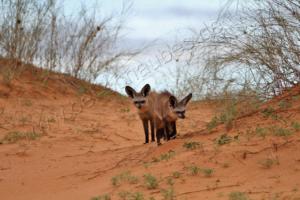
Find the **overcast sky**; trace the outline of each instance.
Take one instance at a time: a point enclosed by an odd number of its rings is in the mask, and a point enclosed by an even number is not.
[[[192,27],[193,28],[200,28],[203,24],[207,24],[217,17],[218,12],[224,1],[218,0],[142,0],[96,0],[82,1],[66,0],[65,8],[72,12],[77,11],[81,4],[84,4],[88,7],[93,6],[95,1],[102,10],[98,10],[104,15],[108,15],[112,13],[119,13],[122,9],[124,3],[131,2],[132,6],[130,10],[125,24],[126,28],[124,31],[126,41],[123,41],[131,47],[146,44],[157,39],[168,41],[172,40],[177,35],[185,29]]]
[[[217,18],[219,9],[224,5],[224,0],[151,0],[131,0],[132,5],[129,14],[126,18],[125,27],[123,31],[123,35],[121,42],[121,46],[124,48],[140,48],[156,41],[156,44],[170,44],[178,38],[186,37],[188,33],[188,28],[199,29],[205,24],[208,24]],[[121,11],[125,1],[125,3],[130,2],[127,0],[93,0],[83,1],[65,0],[65,10],[73,13],[77,11],[82,4],[85,4],[88,8],[94,5],[95,1],[99,7],[99,14],[106,16],[111,14],[116,15]],[[143,86],[146,82],[151,84],[155,88],[161,89],[167,87],[156,79],[161,79],[163,71],[157,71],[154,69],[147,69],[147,79],[138,75],[141,73],[134,71],[135,75],[131,74],[129,78],[110,86],[117,91],[124,93],[124,88],[127,83],[134,87],[139,88]],[[152,53],[145,54],[143,59],[151,60],[151,57],[156,50],[152,48]],[[104,84],[105,79],[108,77],[106,73],[101,79],[101,84]],[[169,69],[163,69],[165,73]]]

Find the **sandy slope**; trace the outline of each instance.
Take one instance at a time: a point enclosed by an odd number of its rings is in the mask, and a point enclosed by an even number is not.
[[[45,82],[32,75],[32,71],[24,74],[12,82],[10,86],[0,84],[0,139],[12,131],[25,132],[33,132],[43,135],[35,140],[20,140],[12,144],[0,144],[0,199],[85,199],[104,194],[109,194],[114,199],[120,199],[119,193],[123,191],[143,193],[146,200],[153,196],[157,199],[164,199],[161,190],[173,188],[176,199],[229,199],[229,194],[237,191],[245,193],[250,199],[300,199],[300,144],[299,131],[295,131],[291,136],[285,137],[266,136],[265,138],[249,134],[250,130],[255,130],[258,123],[261,127],[276,124],[282,124],[288,128],[291,121],[300,121],[300,104],[298,98],[292,98],[300,94],[298,88],[265,106],[273,106],[280,118],[275,120],[264,116],[260,110],[246,117],[241,118],[234,122],[234,128],[228,131],[221,125],[209,133],[205,130],[206,124],[214,115],[216,107],[211,104],[203,102],[192,103],[187,113],[188,118],[178,122],[180,137],[159,147],[154,143],[143,145],[144,138],[141,124],[129,100],[114,93],[108,92],[102,88],[94,88],[90,92],[82,94],[81,89],[75,86],[80,82],[69,79],[62,79],[61,75],[54,75]],[[137,183],[131,184],[124,180],[119,186],[112,185],[111,179],[121,173],[128,171],[139,179]],[[148,173],[153,174],[158,180],[158,185],[156,189],[149,190],[145,185],[143,176]],[[215,139],[225,133],[233,137],[239,135],[238,139],[234,139],[231,143],[223,145],[217,145]],[[213,174],[207,178],[202,172],[193,175],[190,170],[191,166],[213,169]],[[189,150],[183,147],[184,142],[200,142],[201,147],[194,150]],[[282,110],[278,107],[278,102],[285,98],[292,103],[289,108]],[[161,155],[169,152],[174,150],[169,160],[158,161]],[[269,168],[263,163],[267,160],[275,161]],[[175,171],[181,174],[179,178],[171,177]]]

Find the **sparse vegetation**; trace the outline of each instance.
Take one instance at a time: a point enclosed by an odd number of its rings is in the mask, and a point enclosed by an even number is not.
[[[77,91],[78,95],[82,95],[86,93],[88,91],[86,87],[84,86],[86,85],[80,84]]]
[[[130,9],[130,4],[126,3],[122,10],[108,16],[100,16],[96,14],[101,8],[96,3],[92,6],[87,7],[83,5],[77,9],[76,13],[66,13],[65,10],[60,8],[62,2],[52,1],[22,0],[24,1],[5,0],[0,2],[1,12],[0,11],[1,19],[0,24],[1,28],[0,39],[0,48],[1,56],[12,59],[15,59],[25,63],[38,64],[50,70],[63,71],[70,74],[75,77],[87,80],[93,82],[102,73],[116,66],[116,64],[124,60],[130,60],[139,51],[122,50],[118,48],[118,39],[121,33],[123,23]],[[14,67],[7,71],[4,81],[9,82],[16,73],[15,63],[11,65]],[[77,91],[81,94],[85,92],[85,89],[81,88]],[[43,75],[43,80],[47,80],[45,75]]]
[[[219,124],[218,121],[218,117],[216,116],[214,116],[209,123],[208,122],[206,126],[208,130],[210,132]]]
[[[195,165],[190,165],[192,166],[187,167],[188,173],[193,176],[197,175],[201,173],[206,177],[211,177],[214,172],[215,171],[211,168],[201,168]]]
[[[129,199],[129,198],[131,194],[130,192],[126,191],[122,191],[118,193],[119,197],[123,200],[125,200]]]
[[[272,135],[277,136],[284,137],[289,136],[293,134],[293,131],[289,129],[281,127],[276,126],[272,126],[271,128],[270,126],[270,131]]]
[[[115,176],[111,178],[112,185],[117,186],[119,186],[122,182],[126,182],[130,184],[135,184],[139,182],[137,181],[139,181],[137,177],[132,175],[130,171],[126,171],[122,173]]]
[[[201,171],[204,175],[206,177],[211,177],[213,175],[214,171],[214,169],[210,168],[205,168],[201,169]]]
[[[265,108],[262,112],[262,113],[265,118],[269,118],[270,116],[273,120],[277,120],[278,118],[278,116],[275,111],[274,108],[273,108],[269,106],[270,107]]]
[[[236,103],[235,101],[231,101],[226,107],[223,112],[221,112],[219,116],[214,116],[211,120],[206,126],[209,132],[211,132],[216,126],[220,124],[224,124],[227,130],[229,130],[232,128],[234,119],[235,119],[238,113],[237,112]]]
[[[255,130],[255,133],[257,136],[265,138],[268,133],[268,129],[263,127],[257,126]]]
[[[160,160],[163,161],[164,160],[168,161],[169,160],[175,156],[175,151],[171,150],[167,152],[168,153],[162,154],[160,156]]]
[[[180,178],[181,177],[181,173],[177,171],[176,171],[172,173],[172,177],[176,178]]]
[[[171,150],[166,153],[164,154],[161,154],[159,158],[154,157],[152,158],[152,162],[169,161],[167,160],[169,160],[175,156],[176,155],[175,151]]]
[[[300,131],[300,123],[295,121],[291,123],[292,128],[296,131]]]
[[[170,189],[163,189],[162,188],[161,193],[163,197],[163,200],[174,200],[175,198],[175,192],[173,187],[168,188]]]
[[[232,191],[229,195],[229,200],[249,200],[249,199],[245,193],[237,191],[233,192]]]
[[[113,95],[112,94],[114,93],[112,91],[108,90],[102,90],[100,91],[95,95],[99,98],[106,97]]]
[[[233,122],[237,115],[237,112],[236,103],[237,102],[233,101],[229,103],[223,112],[220,116],[219,119],[221,123],[225,124],[226,129],[231,129],[233,125]]]
[[[94,197],[93,197],[89,200],[111,200],[111,198],[109,194],[105,194],[105,195]]]
[[[144,196],[143,193],[138,192],[134,192],[136,193],[131,194],[131,196],[130,200],[144,200]]]
[[[174,181],[172,177],[168,177],[167,180],[167,184],[171,186],[175,185],[174,184]]]
[[[292,106],[291,102],[290,102],[286,100],[281,100],[278,105],[279,105],[280,108],[284,110],[285,110],[292,107]]]
[[[189,141],[191,142],[186,142],[183,144],[184,145],[182,146],[188,150],[193,150],[201,147],[203,145],[201,143],[193,141]]]
[[[268,159],[264,159],[260,161],[259,160],[259,164],[260,164],[262,168],[267,169],[271,168],[272,166],[276,164],[278,165],[279,163],[278,159],[274,159],[266,158]]]
[[[148,189],[156,189],[158,186],[158,181],[156,177],[151,174],[145,174],[144,177],[144,181],[145,185],[147,188]]]
[[[127,191],[122,191],[118,193],[119,197],[123,200],[144,200],[144,196],[143,193],[137,192],[132,193]]]
[[[216,143],[219,145],[229,144],[232,140],[232,137],[227,135],[228,134],[222,134],[221,136],[215,139]]]
[[[32,101],[28,99],[24,99],[26,100],[23,100],[22,105],[25,106],[29,107],[32,106]]]
[[[201,171],[201,170],[198,166],[192,165],[186,168],[188,169],[190,175],[194,176],[199,174]]]
[[[12,131],[14,132],[9,132],[5,137],[0,140],[0,143],[14,143],[20,140],[35,140],[40,137],[42,136],[42,134],[35,132],[26,132]]]

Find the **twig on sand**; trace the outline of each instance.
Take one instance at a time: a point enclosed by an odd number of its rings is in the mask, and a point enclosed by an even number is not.
[[[287,141],[281,144],[278,144],[274,143],[270,146],[269,146],[257,151],[248,151],[248,150],[243,152],[243,156],[242,154],[243,159],[246,159],[248,154],[257,154],[265,151],[270,149],[274,149],[276,151],[281,147],[285,146],[286,145],[295,141],[296,140],[291,140]]]
[[[207,188],[198,190],[190,191],[182,193],[177,194],[176,196],[181,196],[189,194],[202,192],[207,191],[212,191],[225,188],[236,187],[240,186],[240,183],[238,183],[234,184],[221,186],[216,186],[211,188]]]

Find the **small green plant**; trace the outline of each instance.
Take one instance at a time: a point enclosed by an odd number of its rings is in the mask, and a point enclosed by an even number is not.
[[[134,192],[136,193],[131,194],[130,200],[144,200],[144,196],[143,193],[138,192]]]
[[[293,96],[292,99],[294,101],[296,101],[300,99],[300,95],[295,95],[297,96]]]
[[[286,100],[281,100],[278,105],[280,105],[278,106],[282,109],[287,109],[291,107],[292,107],[292,106],[291,102],[290,102]]]
[[[166,152],[168,153],[162,154],[160,156],[160,161],[166,160],[167,161],[171,159],[171,158],[175,156],[175,151],[169,150],[171,151]]]
[[[93,197],[89,200],[100,200],[100,197],[98,196],[97,197]]]
[[[245,193],[237,191],[233,192],[232,191],[229,195],[229,200],[247,200],[249,199]]]
[[[105,195],[94,197],[91,198],[91,200],[111,200],[111,198],[109,194],[105,194]]]
[[[158,186],[158,182],[156,177],[150,174],[145,174],[144,177],[144,181],[145,185],[147,188],[148,189],[156,189]]]
[[[300,131],[300,123],[295,121],[291,123],[292,128],[296,131]]]
[[[14,79],[15,75],[12,69],[4,69],[6,70],[2,70],[0,73],[2,74],[2,79],[4,84],[8,86],[10,85],[12,80]]]
[[[181,173],[177,171],[176,171],[172,173],[172,177],[176,178],[180,178],[181,177]]]
[[[260,127],[256,127],[255,132],[255,133],[257,136],[265,138],[268,132],[268,129],[266,128]]]
[[[172,187],[168,189],[163,189],[162,188],[161,193],[163,197],[163,200],[173,200],[175,199],[175,195],[174,188]]]
[[[103,90],[101,91],[100,91],[95,95],[99,98],[109,96],[113,94],[113,92],[109,90]]]
[[[131,192],[126,191],[122,191],[118,193],[119,197],[123,200],[144,200],[144,195],[142,193],[138,192],[131,193]]]
[[[270,107],[268,107],[263,110],[262,111],[263,116],[265,117],[269,117],[274,114],[275,110],[273,108],[269,106]]]
[[[118,193],[119,197],[123,200],[125,200],[129,199],[129,198],[131,194],[130,192],[126,191],[122,191]]]
[[[25,100],[24,100],[22,104],[24,105],[22,106],[27,106],[28,107],[32,106],[32,104],[31,100],[27,99]]]
[[[28,117],[22,116],[19,121],[23,124],[21,125],[24,125],[29,122],[29,119],[27,118]]]
[[[278,136],[283,137],[292,135],[294,133],[290,130],[282,127],[275,126],[274,126],[270,127],[270,129],[271,134],[275,135],[273,136]]]
[[[151,163],[149,162],[144,162],[143,165],[146,169],[150,167],[151,165]]]
[[[262,112],[262,113],[265,118],[269,118],[270,117],[274,120],[278,120],[279,118],[279,117],[275,112],[275,111],[272,107],[269,107],[265,108]]]
[[[39,134],[41,133],[33,132],[26,132],[12,131],[14,132],[10,132],[6,135],[5,136],[1,141],[1,143],[14,143],[20,140],[35,140],[43,135]]]
[[[175,185],[174,184],[174,179],[173,181],[172,177],[168,177],[167,180],[167,184],[171,186]]]
[[[234,119],[236,118],[237,112],[236,104],[234,101],[230,103],[220,115],[219,120],[221,123],[225,124],[226,129],[231,129],[233,124]]]
[[[278,166],[279,162],[278,159],[274,159],[266,158],[268,159],[264,159],[260,161],[259,160],[259,164],[260,164],[262,168],[267,169],[271,168],[274,164],[277,164]]]
[[[211,177],[213,175],[214,171],[213,169],[209,168],[205,168],[201,169],[201,171],[204,175],[206,177]]]
[[[197,166],[193,165],[188,167],[187,168],[189,172],[189,174],[194,176],[199,174],[201,171],[201,169]]]
[[[77,92],[78,92],[78,95],[82,95],[86,93],[87,91],[87,89],[84,85],[80,84]]]
[[[120,185],[120,181],[118,176],[113,176],[115,177],[112,177],[111,181],[113,186],[117,186]]]
[[[166,153],[164,154],[161,154],[159,158],[154,157],[152,158],[152,162],[156,162],[165,161],[163,160],[167,161],[174,157],[175,155],[175,151],[171,150]]]
[[[189,142],[185,142],[183,145],[183,147],[187,149],[188,150],[193,150],[201,147],[202,145],[198,142],[193,141]]]
[[[232,141],[232,137],[227,135],[228,134],[222,134],[220,137],[215,140],[218,145],[221,145],[228,144]]]
[[[218,118],[219,117],[215,116],[210,120],[212,121],[208,122],[206,126],[209,132],[211,132],[219,123]]]
[[[137,177],[132,175],[131,172],[127,171],[124,172],[115,176],[111,178],[112,185],[117,186],[118,186],[123,182],[127,182],[131,184],[135,184],[139,181]]]

